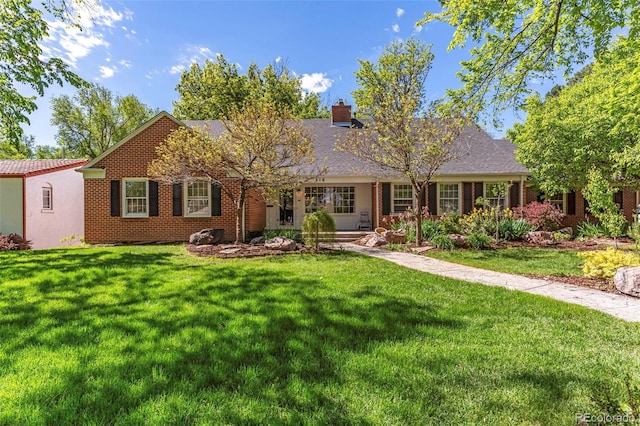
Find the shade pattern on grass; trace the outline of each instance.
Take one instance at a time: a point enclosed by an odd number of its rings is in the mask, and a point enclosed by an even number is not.
[[[437,277],[348,253],[284,256],[245,260],[219,260],[192,257],[181,246],[78,249],[0,253],[0,424],[570,424],[589,407],[589,395],[598,384],[621,378],[639,368],[640,327],[586,309],[525,294]]]

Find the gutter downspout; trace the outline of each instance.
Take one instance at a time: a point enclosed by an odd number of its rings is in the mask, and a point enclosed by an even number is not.
[[[520,206],[523,207],[524,207],[524,191],[525,187],[524,182],[524,176],[521,175],[520,182]]]
[[[22,177],[22,227],[23,225],[22,233],[22,237],[26,240],[28,239],[26,233],[26,213],[27,215],[26,206],[26,177],[24,174]]]

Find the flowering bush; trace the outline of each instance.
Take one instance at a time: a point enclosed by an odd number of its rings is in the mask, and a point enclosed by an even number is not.
[[[18,234],[14,234],[4,235],[0,234],[0,252],[4,251],[17,250],[27,250],[31,249],[31,242],[25,239]]]
[[[640,266],[640,258],[634,254],[629,252],[624,252],[610,247],[605,250],[583,252],[578,254],[584,261],[582,269],[586,277],[612,278],[615,274],[618,268],[625,266]]]
[[[537,230],[552,232],[560,228],[565,215],[557,206],[547,202],[542,203],[538,202],[531,202],[525,206],[514,209],[514,216],[518,218],[523,218]]]

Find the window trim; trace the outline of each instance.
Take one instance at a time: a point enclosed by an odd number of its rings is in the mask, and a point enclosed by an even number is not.
[[[356,185],[313,185],[305,186],[303,192],[304,208],[305,214],[308,213],[324,209],[328,204],[334,207],[331,211],[327,210],[331,215],[346,216],[351,216],[356,215]],[[316,201],[315,206],[315,210],[312,209],[310,204],[307,204],[307,199],[308,191],[311,192],[311,188],[323,188],[324,190],[322,196],[327,196],[326,188],[332,188],[334,193],[336,188],[350,188],[349,194],[353,194],[353,201],[349,207],[350,212],[335,212],[335,204],[331,203],[324,203],[320,204]],[[345,206],[340,206],[341,210],[345,208]],[[318,198],[322,195],[318,194]]]
[[[188,179],[183,182],[183,216],[188,218],[189,217],[201,218],[204,217],[212,217],[212,186],[210,181],[205,179]],[[208,204],[206,213],[189,213],[188,211],[190,196],[189,198],[188,191],[189,190],[188,186],[190,182],[200,182],[206,184],[207,192],[207,202]],[[199,199],[197,198],[190,198],[192,199]]]
[[[46,185],[42,187],[42,211],[45,212],[49,212],[53,211],[53,190],[52,185],[48,184],[44,184]],[[45,206],[45,199],[48,198],[48,206]],[[45,195],[45,192],[48,192],[48,195]]]
[[[122,218],[149,218],[149,178],[122,178]],[[145,200],[146,204],[145,208],[146,212],[144,213],[129,213],[127,209],[127,195],[126,197],[127,182],[145,182]],[[133,198],[143,198],[141,197],[130,197]]]
[[[482,182],[484,183],[483,188],[483,198],[488,201],[492,200],[496,200],[496,206],[497,204],[497,197],[489,197],[487,194],[487,186],[490,185],[497,185],[501,183],[502,182]],[[508,202],[510,194],[511,189],[510,184],[508,188],[507,187],[507,192],[502,200],[502,209],[506,209],[508,206]],[[491,204],[490,205],[491,207],[495,207],[495,205]]]
[[[545,195],[544,201],[559,207],[562,212],[562,213],[566,215],[567,205],[567,193],[563,193],[559,194],[556,194],[556,196],[561,195],[562,197],[561,205],[558,205],[558,202],[551,202],[550,199],[552,197],[547,198]]]
[[[441,206],[441,189],[442,185],[457,185],[457,209],[454,211],[459,214],[461,213],[461,200],[462,192],[460,189],[460,182],[439,182],[437,188],[437,198],[438,216],[447,213],[452,213],[452,211],[447,212],[443,212]],[[453,198],[445,198],[445,201],[449,199],[453,200]]]
[[[391,215],[398,215],[402,214],[407,210],[406,208],[402,211],[395,211],[395,203],[396,199],[395,194],[395,190],[396,186],[406,186],[410,187],[411,191],[411,204],[410,208],[413,209],[415,208],[415,191],[413,185],[405,183],[392,183],[391,190]],[[407,200],[407,198],[398,198],[398,200]]]

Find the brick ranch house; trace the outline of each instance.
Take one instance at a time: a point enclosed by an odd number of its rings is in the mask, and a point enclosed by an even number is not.
[[[88,163],[87,159],[52,159],[50,160],[0,160],[0,234],[18,234],[31,241],[34,249],[58,247],[64,244],[60,241],[74,234],[80,236],[84,234],[83,197],[83,179],[74,170]]]
[[[230,240],[235,234],[235,210],[231,201],[207,181],[195,179],[170,185],[148,179],[147,168],[156,156],[155,148],[174,130],[181,126],[208,128],[214,135],[222,131],[221,123],[213,121],[180,121],[166,112],[161,112],[101,155],[78,170],[84,176],[85,240],[89,243],[156,241],[160,242],[187,241],[190,234],[205,228],[223,228],[225,239]],[[306,119],[303,123],[315,137],[315,158],[327,165],[327,174],[289,191],[282,191],[278,201],[268,204],[256,198],[248,198],[243,217],[242,230],[245,237],[259,234],[265,229],[291,228],[300,229],[304,213],[324,208],[334,217],[338,230],[355,230],[383,225],[384,219],[402,212],[414,204],[413,189],[402,176],[376,167],[348,153],[335,150],[335,144],[351,125],[359,123],[351,115],[351,107],[341,103],[332,107],[332,119]],[[504,202],[505,207],[516,207],[540,198],[528,185],[529,171],[514,159],[515,146],[506,140],[494,139],[477,126],[469,126],[462,132],[458,142],[464,149],[459,159],[445,164],[438,172],[425,197],[430,213],[440,215],[454,210],[462,214],[472,210],[478,196],[486,197],[492,185],[502,182],[510,182],[509,192]],[[549,199],[567,214],[567,225],[574,225],[585,219],[585,203],[580,193],[573,192]],[[637,192],[619,193],[617,200],[630,221],[637,202]]]

